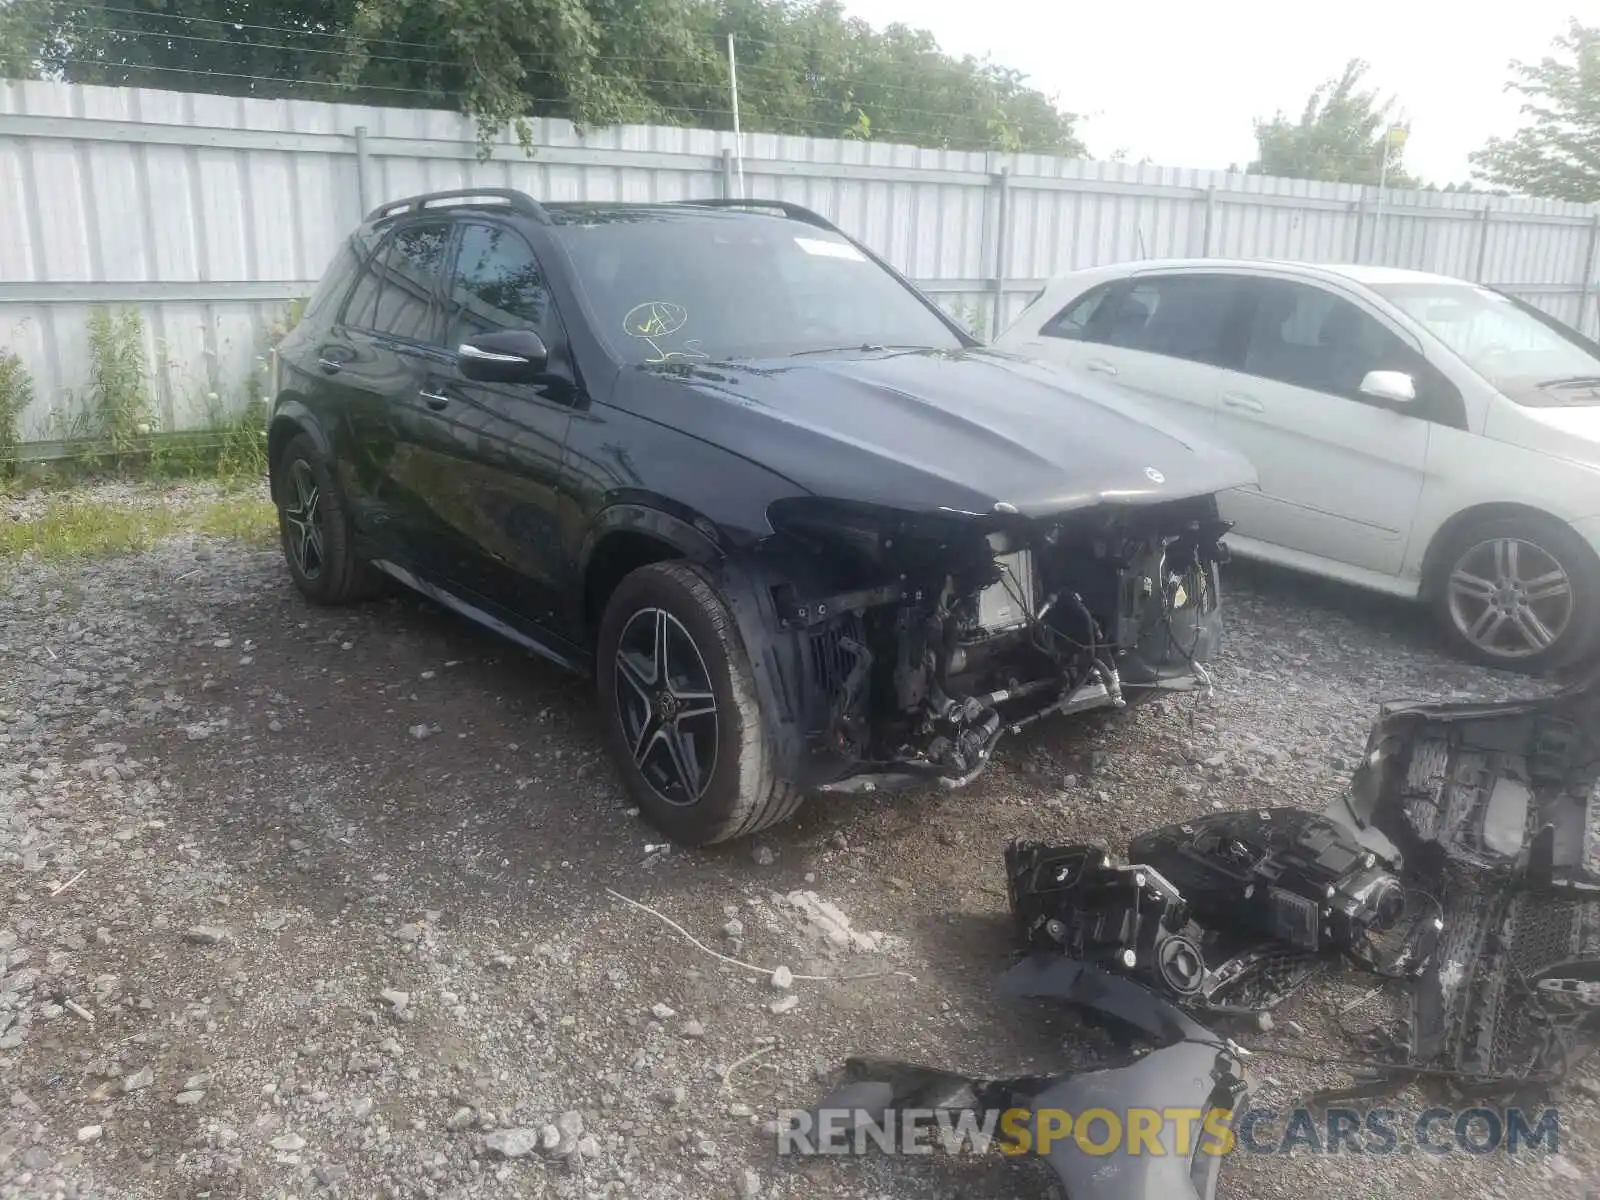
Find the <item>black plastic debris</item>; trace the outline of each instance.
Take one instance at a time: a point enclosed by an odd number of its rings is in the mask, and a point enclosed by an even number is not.
[[[1221,813],[1148,832],[1129,844],[1130,865],[1117,865],[1106,852],[1089,845],[1056,846],[1018,841],[1005,851],[1009,896],[1021,939],[1030,950],[1053,950],[1131,977],[1171,998],[1214,1015],[1250,1015],[1273,1008],[1326,964],[1332,954],[1369,951],[1371,939],[1394,928],[1407,908],[1400,880],[1343,825],[1303,810],[1279,808]]]
[[[1544,1091],[1592,1050],[1600,1029],[1600,674],[1548,698],[1492,704],[1390,704],[1381,711],[1349,794],[1332,805],[1326,814],[1345,823],[1367,847],[1400,867],[1408,887],[1436,900],[1437,947],[1414,983],[1408,1026],[1394,1036],[1392,1083],[1426,1073],[1453,1081],[1458,1092],[1481,1095]]]
[[[1325,966],[1342,960],[1407,984],[1411,1013],[1404,1027],[1369,1039],[1370,1060],[1340,1059],[1365,1069],[1360,1083],[1310,1099],[1382,1095],[1417,1079],[1447,1084],[1458,1096],[1531,1098],[1557,1082],[1600,1041],[1600,678],[1599,674],[1552,697],[1498,704],[1390,704],[1381,710],[1349,792],[1320,815],[1286,807],[1226,812],[1150,831],[1132,840],[1124,863],[1099,846],[1015,841],[1004,852],[1009,898],[1023,960],[1001,979],[1005,994],[1068,1004],[1131,1029],[1155,1048],[1128,1066],[1098,1071],[987,1080],[904,1063],[852,1058],[843,1085],[818,1107],[849,1110],[857,1122],[893,1123],[911,1109],[999,1115],[1193,1107],[1226,1130],[1249,1090],[1239,1047],[1196,1019],[1260,1016]],[[1221,1159],[1190,1140],[1192,1154],[1130,1155],[1127,1141],[1109,1153],[1088,1154],[1076,1139],[1062,1138],[1042,1154],[1074,1200],[1210,1200]]]
[[[966,1076],[908,1063],[861,1058],[847,1060],[843,1082],[818,1104],[812,1123],[820,1127],[825,1120],[847,1130],[873,1128],[899,1140],[902,1122],[932,1110],[971,1115],[973,1125],[1004,1133],[1008,1127],[1022,1134],[1013,1145],[1041,1155],[1073,1200],[1213,1200],[1227,1137],[1250,1089],[1237,1049],[1172,1004],[1133,981],[1057,955],[1037,955],[1021,961],[1001,978],[1001,993],[1016,999],[1045,1000],[1076,1006],[1130,1027],[1156,1047],[1124,1067],[1062,1074],[992,1079]],[[1079,1136],[1070,1119],[1098,1111],[1117,1115],[1187,1113],[1182,1129],[1174,1119],[1151,1124],[1148,1135],[1160,1141],[1161,1153],[1124,1136],[1113,1141],[1108,1127]]]

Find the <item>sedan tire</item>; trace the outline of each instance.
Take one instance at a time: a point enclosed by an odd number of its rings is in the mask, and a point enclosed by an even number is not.
[[[1561,669],[1585,655],[1593,645],[1600,616],[1600,560],[1572,530],[1556,520],[1529,515],[1497,518],[1468,525],[1454,535],[1439,556],[1432,597],[1437,618],[1457,652],[1482,665],[1532,674]]]
[[[744,836],[789,818],[804,800],[802,790],[775,777],[748,656],[728,608],[705,574],[692,564],[672,561],[643,566],[626,577],[611,596],[600,625],[596,660],[602,719],[607,743],[631,798],[651,821],[681,845],[699,846]]]

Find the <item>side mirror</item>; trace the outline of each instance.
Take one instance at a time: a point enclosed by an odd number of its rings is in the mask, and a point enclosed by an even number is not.
[[[1416,401],[1416,387],[1412,376],[1404,372],[1385,370],[1376,370],[1367,372],[1358,388],[1362,395],[1383,401],[1399,404],[1408,404]]]
[[[461,374],[467,379],[481,382],[522,383],[538,382],[544,375],[548,361],[548,350],[540,337],[531,330],[513,330],[478,335],[458,346],[456,361]]]

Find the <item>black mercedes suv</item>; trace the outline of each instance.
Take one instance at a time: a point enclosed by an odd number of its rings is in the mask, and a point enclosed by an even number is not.
[[[978,774],[1005,733],[1051,714],[1123,704],[1145,689],[1195,687],[1219,639],[1217,490],[1254,481],[1244,460],[1138,415],[1113,386],[986,350],[876,255],[809,210],[775,201],[541,204],[521,192],[490,189],[409,198],[380,207],[347,239],[276,359],[268,446],[287,566],[304,596],[321,605],[353,601],[392,578],[599,684],[602,723],[625,785],[641,809],[674,839],[697,845],[747,834],[791,815],[807,792],[928,778],[958,786]]]

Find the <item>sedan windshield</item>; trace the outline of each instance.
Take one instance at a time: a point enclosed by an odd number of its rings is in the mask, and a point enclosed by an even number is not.
[[[573,261],[575,278],[600,332],[615,356],[626,363],[649,364],[773,357],[867,347],[957,349],[962,341],[922,300],[843,237],[797,221],[744,213],[620,210],[567,213],[555,232]]]
[[[1600,387],[1600,347],[1570,328],[1520,302],[1492,290],[1465,283],[1423,282],[1372,285],[1372,289],[1419,323],[1510,399],[1527,406],[1550,407],[1596,402]]]

